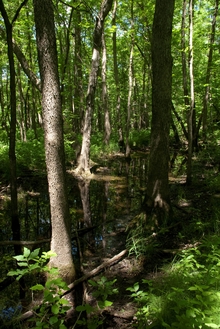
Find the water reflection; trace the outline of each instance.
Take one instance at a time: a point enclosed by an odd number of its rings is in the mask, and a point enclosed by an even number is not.
[[[130,163],[123,158],[117,158],[108,163],[108,170],[102,170],[102,166],[92,178],[85,181],[81,180],[76,180],[70,172],[68,175],[68,190],[71,218],[72,218],[73,234],[78,229],[95,227],[95,230],[91,230],[86,236],[84,240],[87,249],[94,250],[97,248],[101,248],[105,249],[107,244],[107,234],[112,234],[120,224],[118,224],[124,217],[124,227],[126,224],[126,216],[135,212],[140,208],[142,197],[146,184],[146,178],[147,162],[146,157],[137,156],[132,158]],[[21,224],[21,232],[22,240],[29,240],[34,241],[49,238],[51,233],[50,220],[49,199],[47,191],[47,187],[46,178],[38,181],[34,178],[20,182],[19,197],[19,216]],[[0,211],[1,220],[0,225],[0,241],[11,240],[10,209],[10,201],[6,194],[1,200]],[[8,252],[8,246],[5,250],[2,246],[1,251]]]
[[[144,156],[134,156],[129,163],[123,158],[116,158],[104,164],[105,166],[98,168],[96,173],[89,179],[85,181],[76,179],[71,172],[68,172],[68,193],[72,226],[72,248],[75,262],[79,254],[86,259],[109,257],[113,256],[124,248],[125,238],[125,229],[129,221],[132,217],[140,208],[146,184],[147,158]],[[50,246],[49,241],[51,234],[49,201],[46,178],[30,177],[19,181],[20,186],[18,193],[19,216],[21,225],[21,234],[22,240],[29,241],[37,241],[38,245],[27,246],[34,249],[40,247],[44,250],[49,250]],[[10,200],[9,191],[0,198],[0,242],[12,239],[10,216]],[[0,280],[6,278],[8,271],[13,267],[12,260],[8,261],[8,255],[13,255],[13,246],[1,244],[0,251],[1,261],[1,275]],[[10,293],[6,293],[6,289],[2,291],[0,301],[0,310],[12,305],[12,300],[19,300],[19,296],[16,293],[16,289],[11,288]],[[44,239],[48,239],[48,243],[41,243]],[[10,295],[10,300],[6,301],[8,295]]]

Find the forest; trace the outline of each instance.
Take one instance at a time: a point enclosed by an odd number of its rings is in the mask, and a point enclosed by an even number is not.
[[[137,0],[120,1],[116,0],[0,0],[0,252],[0,329],[33,328],[71,328],[108,329],[155,328],[192,329],[220,328],[220,129],[220,102],[218,93],[220,80],[220,21],[218,0]]]

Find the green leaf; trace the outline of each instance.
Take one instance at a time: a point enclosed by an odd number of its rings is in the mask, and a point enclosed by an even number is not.
[[[9,276],[14,276],[18,274],[18,272],[16,271],[10,271],[6,274]]]
[[[14,256],[12,257],[18,261],[26,261],[26,258],[22,255],[16,255],[18,256]]]
[[[88,281],[91,285],[95,287],[98,286],[97,282],[96,282],[92,280],[88,280]]]
[[[27,267],[28,265],[28,263],[26,262],[19,262],[18,265],[22,267],[23,265],[23,267]]]
[[[220,328],[220,325],[217,325],[213,323],[205,323],[205,325],[211,328]]]
[[[88,314],[89,314],[95,310],[94,307],[93,307],[88,304],[84,304],[86,305],[80,305],[76,307],[76,310],[80,312],[86,311],[87,313]]]
[[[59,306],[57,304],[53,304],[55,305],[52,305],[51,310],[53,314],[57,315],[59,312]]]
[[[30,251],[28,248],[24,247],[24,251],[23,254],[25,258],[28,258],[31,252]]]
[[[196,315],[193,309],[187,309],[186,311],[186,315],[187,317],[191,317],[195,318],[196,316]]]
[[[52,316],[51,318],[50,316],[49,323],[52,325],[58,322],[58,317],[56,316]]]
[[[29,289],[34,290],[40,290],[38,291],[43,290],[46,288],[43,286],[43,285],[39,284],[35,285]]]
[[[112,305],[112,302],[107,300],[103,301],[98,301],[98,304],[100,308],[108,307]]]
[[[66,329],[67,328],[63,323],[59,325],[59,329]]]
[[[39,255],[40,249],[41,248],[39,248],[35,249],[35,250],[31,252],[30,257],[30,259],[34,259],[35,258]]]

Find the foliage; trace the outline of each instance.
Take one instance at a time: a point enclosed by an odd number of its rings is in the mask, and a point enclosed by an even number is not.
[[[146,148],[150,143],[150,130],[146,129],[141,129],[143,130],[132,130],[130,133],[129,140],[129,144],[130,142],[131,147],[138,148]]]
[[[91,329],[95,329],[99,327],[103,322],[100,318],[98,314],[98,311],[103,309],[112,305],[112,301],[107,300],[107,296],[118,293],[118,291],[115,287],[114,289],[113,286],[116,281],[116,279],[110,281],[109,282],[105,276],[103,276],[97,281],[91,280],[87,281],[89,282],[91,286],[95,288],[95,292],[94,290],[93,295],[97,300],[98,297],[97,306],[98,307],[94,307],[89,304],[86,304],[79,306],[76,307],[76,310],[80,312],[76,324],[82,325],[86,325],[86,328]],[[86,312],[88,318],[84,318],[80,319],[82,312]]]
[[[133,287],[128,288],[138,307],[136,328],[146,327],[153,328],[173,328],[184,329],[199,328],[203,329],[208,328],[220,328],[220,318],[219,314],[220,300],[220,265],[219,260],[220,254],[219,250],[220,242],[219,236],[213,236],[205,239],[200,245],[181,252],[171,264],[163,267],[161,275],[151,280],[143,280],[142,285],[136,282]]]
[[[146,214],[142,212],[134,218],[132,222],[129,225],[127,229],[128,231],[127,241],[126,243],[128,251],[129,249],[129,254],[133,254],[137,257],[140,257],[142,255],[149,255],[155,252],[155,249],[159,246],[159,242],[157,240],[156,235],[152,229],[149,218],[147,222],[146,215]]]
[[[18,268],[8,272],[8,276],[15,276],[17,281],[26,274],[35,274],[39,272],[47,273],[48,279],[44,285],[38,283],[30,288],[32,292],[36,292],[42,296],[42,302],[35,307],[35,313],[34,320],[30,318],[31,327],[38,328],[52,328],[65,329],[66,327],[64,323],[66,311],[70,308],[69,302],[64,298],[62,296],[63,292],[69,289],[67,285],[59,276],[58,270],[55,268],[49,268],[45,263],[52,257],[57,256],[52,252],[42,252],[41,256],[39,248],[31,252],[26,246],[22,255],[12,257],[17,261]],[[92,306],[88,304],[81,305],[75,308],[79,313],[79,315],[75,325],[87,325],[87,328],[92,329],[98,328],[103,322],[99,315],[99,311],[107,307],[112,305],[112,302],[107,299],[109,295],[116,294],[118,291],[113,286],[117,280],[108,281],[106,277],[102,276],[99,281],[89,280],[89,284],[94,288],[93,296],[97,299],[97,306]],[[10,324],[12,319],[11,319],[5,317],[5,327],[10,319]],[[13,308],[13,312],[9,313],[12,316],[17,314]],[[87,318],[82,317],[83,312],[86,312]],[[20,311],[20,306],[18,308]]]
[[[54,328],[65,329],[66,327],[64,324],[64,319],[66,311],[70,308],[69,303],[66,299],[61,297],[63,291],[68,289],[67,285],[59,276],[58,270],[55,268],[48,268],[45,264],[50,258],[56,256],[52,251],[44,252],[39,256],[40,250],[39,248],[31,252],[26,246],[24,249],[23,255],[14,256],[14,260],[15,258],[19,267],[19,268],[8,273],[9,276],[16,276],[16,280],[18,280],[23,276],[27,274],[33,274],[37,271],[47,273],[48,279],[45,284],[45,286],[41,284],[37,284],[29,288],[34,292],[38,292],[43,294],[42,300],[42,304],[35,306],[35,320],[31,320],[32,324],[34,321],[34,328]]]

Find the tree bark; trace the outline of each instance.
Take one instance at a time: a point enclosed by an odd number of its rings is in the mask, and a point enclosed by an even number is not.
[[[171,109],[172,103],[171,98],[172,76],[172,63],[171,50],[172,28],[172,23],[174,8],[174,4],[175,0],[166,1],[162,0],[156,0],[156,4],[153,24],[152,43],[152,72],[153,76],[152,85],[152,111],[151,134],[151,148],[150,153],[148,179],[146,195],[144,203],[147,213],[153,214],[152,219],[155,224],[159,226],[162,222],[170,216],[171,212],[168,175],[169,169],[169,137]]]
[[[66,282],[70,283],[75,278],[75,270],[72,258],[72,252],[70,234],[70,219],[66,188],[64,149],[62,112],[60,88],[58,72],[58,67],[54,21],[53,5],[51,0],[33,0],[34,10],[39,64],[42,86],[42,103],[43,121],[45,137],[45,146],[47,174],[49,190],[51,218],[52,233],[51,242],[51,250],[58,255],[50,259],[50,267],[57,267],[60,275]]]
[[[187,170],[187,174],[186,181],[187,185],[190,185],[192,181],[192,163],[193,143],[193,134],[194,136],[193,127],[193,123],[194,117],[193,119],[195,109],[194,88],[194,83],[193,62],[193,13],[194,1],[190,0],[189,5],[189,63],[190,85],[190,107],[188,115],[188,149]]]
[[[209,46],[208,60],[207,65],[205,83],[205,90],[203,98],[203,109],[198,123],[196,132],[196,136],[198,136],[201,125],[202,122],[203,124],[203,134],[204,140],[206,139],[207,121],[208,103],[209,99],[210,85],[211,72],[212,66],[213,51],[213,47],[215,39],[216,21],[218,13],[219,1],[220,0],[216,0],[215,3],[215,8],[213,17],[212,22],[210,37]]]
[[[89,78],[89,83],[87,92],[86,103],[86,108],[84,121],[83,136],[81,152],[79,159],[79,162],[77,168],[78,173],[86,172],[90,172],[89,159],[90,161],[90,153],[91,131],[92,129],[91,124],[93,111],[94,109],[95,93],[97,82],[98,70],[99,68],[100,54],[102,43],[102,35],[104,27],[104,22],[106,17],[111,9],[113,0],[103,0],[100,11],[96,18],[96,24],[94,32],[93,41],[93,50],[92,59],[91,70]]]
[[[107,51],[106,46],[104,32],[102,35],[102,69],[101,73],[102,77],[102,107],[104,115],[104,141],[107,146],[109,143],[111,132],[110,116],[109,111],[108,104],[108,100],[107,83],[106,78],[107,58]]]

